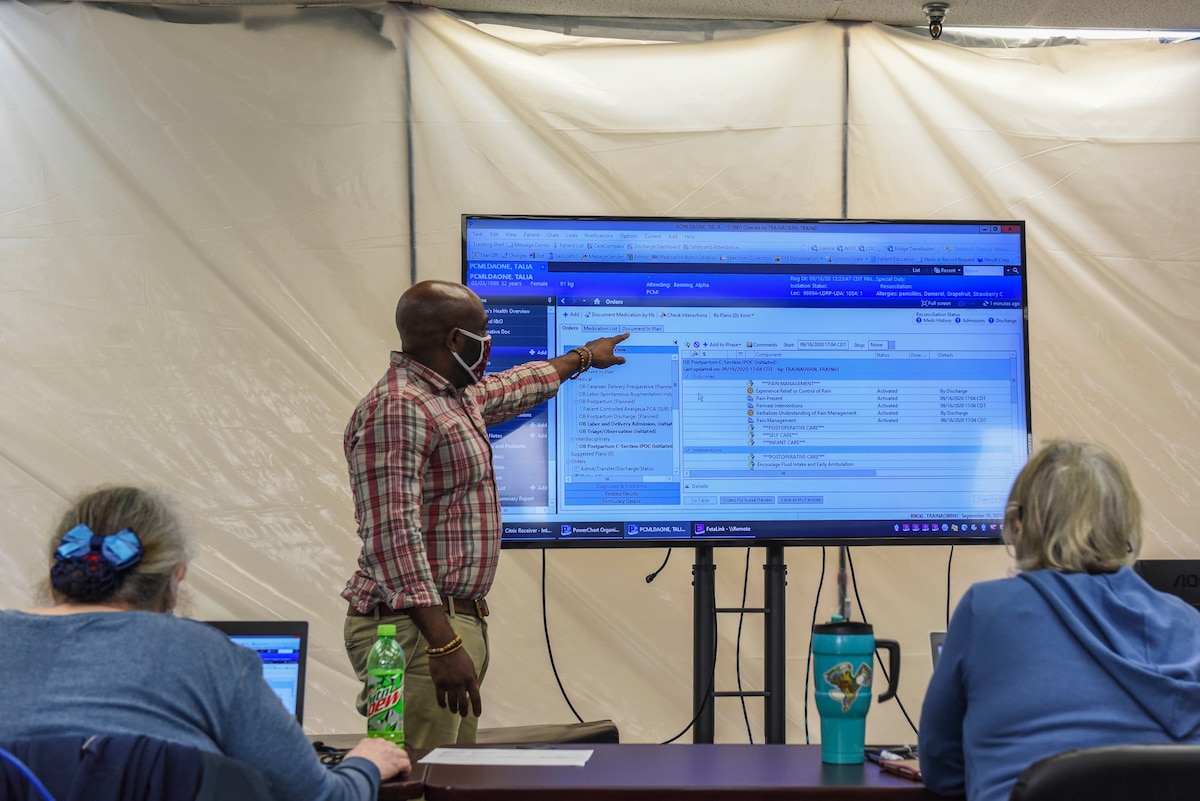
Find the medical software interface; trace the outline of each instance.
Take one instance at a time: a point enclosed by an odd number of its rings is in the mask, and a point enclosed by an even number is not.
[[[300,682],[300,637],[280,635],[231,635],[230,639],[237,644],[255,651],[262,661],[264,677],[271,688],[278,696],[291,714],[296,715],[298,696],[301,691]]]
[[[507,538],[638,537],[694,539],[803,533],[837,533],[840,520],[861,533],[864,524],[881,535],[997,535],[1007,490],[1029,452],[1023,232],[1019,224],[526,219],[468,218],[464,221],[466,280],[485,301],[494,342],[489,372],[563,353],[594,338],[627,331],[632,335],[620,348],[628,364],[567,381],[554,402],[490,431]]]

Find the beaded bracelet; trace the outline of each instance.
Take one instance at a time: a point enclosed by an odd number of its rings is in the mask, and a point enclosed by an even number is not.
[[[436,658],[443,657],[463,648],[464,644],[461,638],[457,637],[445,646],[435,649],[426,648],[426,653],[429,658]]]
[[[592,367],[594,357],[592,351],[586,345],[572,349],[571,352],[575,353],[579,356],[580,362],[580,368],[569,377],[572,380],[577,378]]]
[[[456,635],[453,639],[443,646],[437,647],[426,646],[425,653],[431,657],[438,657],[446,655],[460,649],[463,645],[463,641],[460,635]]]

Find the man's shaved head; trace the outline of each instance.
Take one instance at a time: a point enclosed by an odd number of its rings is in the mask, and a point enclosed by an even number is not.
[[[396,324],[404,352],[419,358],[425,357],[443,346],[447,334],[456,327],[475,333],[482,333],[486,328],[487,316],[481,300],[475,293],[464,285],[445,281],[431,280],[417,283],[403,293],[396,306]]]

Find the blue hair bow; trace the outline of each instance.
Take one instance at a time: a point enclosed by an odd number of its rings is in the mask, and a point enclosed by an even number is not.
[[[64,535],[60,546],[56,552],[56,559],[68,559],[84,557],[91,552],[98,551],[118,571],[136,565],[141,559],[144,549],[137,535],[130,529],[124,529],[116,533],[102,537],[96,534],[85,524],[79,524]]]

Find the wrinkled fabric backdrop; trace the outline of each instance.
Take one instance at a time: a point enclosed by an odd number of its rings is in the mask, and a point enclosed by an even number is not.
[[[1096,439],[1124,456],[1146,501],[1147,556],[1200,558],[1200,324],[1200,43],[1084,43],[1054,47],[970,49],[873,24],[812,23],[686,43],[573,37],[401,7],[191,10],[0,2],[0,483],[0,604],[27,606],[47,562],[46,533],[68,497],[101,483],[134,482],[164,487],[178,499],[197,537],[184,614],[200,618],[305,618],[313,624],[306,727],[314,733],[361,730],[341,635],[344,605],[338,595],[358,552],[340,442],[356,400],[378,379],[394,346],[393,302],[414,278],[459,279],[461,213],[1008,219],[1027,220],[1034,436]],[[506,551],[492,597],[494,654],[485,692],[484,727],[574,720],[555,685],[543,633],[541,579],[545,559],[547,621],[559,676],[581,717],[614,719],[625,742],[657,742],[676,735],[692,717],[692,553],[681,549],[652,585],[644,579],[663,560],[663,550]],[[1011,562],[1001,546],[957,547],[942,547],[852,548],[857,593],[878,635],[900,639],[905,655],[900,699],[915,721],[930,671],[926,631],[945,627],[946,611],[972,582],[1008,575]],[[788,548],[788,742],[803,742],[817,715],[804,699],[809,620],[835,612],[836,549]],[[717,605],[737,606],[748,574],[748,606],[761,605],[763,550],[717,549]],[[741,678],[748,690],[762,687],[762,620],[748,615],[741,630]],[[868,741],[901,742],[915,739],[895,702],[871,711]],[[736,688],[737,616],[721,616],[717,689]],[[736,743],[748,737],[739,702],[717,699],[716,740]],[[754,741],[762,741],[762,700],[746,703]],[[822,557],[830,568],[818,598]]]

